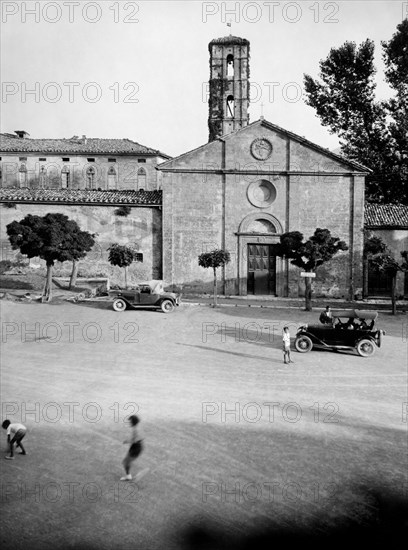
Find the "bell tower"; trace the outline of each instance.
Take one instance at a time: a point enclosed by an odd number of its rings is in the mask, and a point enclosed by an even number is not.
[[[230,35],[225,37],[212,40],[209,44],[210,62],[209,101],[209,117],[208,121],[209,131],[209,141],[212,141],[218,137],[244,127],[249,123],[248,109],[249,105],[249,54],[250,44],[248,40]]]

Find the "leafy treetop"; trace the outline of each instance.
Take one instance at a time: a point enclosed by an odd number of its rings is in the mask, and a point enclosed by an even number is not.
[[[313,271],[322,264],[332,259],[335,254],[341,250],[346,251],[348,247],[345,242],[336,237],[332,237],[330,231],[326,229],[317,228],[312,236],[307,241],[303,241],[303,234],[297,231],[289,232],[281,235],[278,251],[278,255],[291,259],[292,264],[306,271]]]
[[[58,213],[52,214],[50,213],[42,217],[29,214],[19,222],[14,221],[7,225],[7,232],[12,248],[17,249],[28,258],[39,257],[45,260],[48,265],[54,265],[55,260],[61,262],[81,259],[91,249],[95,242],[94,235],[80,229],[77,223],[63,214]]]

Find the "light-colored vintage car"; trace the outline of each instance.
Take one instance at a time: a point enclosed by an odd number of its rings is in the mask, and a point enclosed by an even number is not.
[[[163,281],[159,280],[150,280],[152,281],[138,283],[134,288],[128,289],[110,290],[109,295],[113,302],[112,306],[115,311],[120,312],[129,309],[160,309],[165,313],[171,313],[180,303],[182,294],[170,292],[165,292],[163,286]]]

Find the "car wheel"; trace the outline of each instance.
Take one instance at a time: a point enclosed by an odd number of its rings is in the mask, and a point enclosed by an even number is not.
[[[173,311],[175,306],[174,305],[172,301],[167,299],[168,300],[163,300],[160,305],[161,309],[164,313],[169,313]]]
[[[312,341],[309,337],[305,335],[300,335],[302,336],[297,337],[295,341],[295,347],[298,352],[303,353],[309,352],[312,349],[313,345]]]
[[[112,306],[115,311],[120,312],[124,311],[126,308],[126,303],[123,299],[117,298],[119,299],[115,299]]]
[[[368,357],[373,355],[375,351],[375,345],[371,340],[367,339],[363,339],[357,344],[357,348],[356,348],[359,355],[364,357]]]

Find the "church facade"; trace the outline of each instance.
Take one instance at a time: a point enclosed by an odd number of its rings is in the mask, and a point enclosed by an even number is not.
[[[363,290],[362,269],[365,176],[368,170],[263,119],[248,124],[249,86],[249,43],[245,39],[230,36],[210,42],[209,143],[159,165],[158,169],[162,172],[163,204],[163,276],[166,281],[194,292],[210,289],[212,274],[199,267],[197,259],[200,253],[216,248],[228,250],[232,259],[222,272],[224,293],[234,295],[258,295],[297,296],[302,293],[304,286],[300,271],[274,254],[280,235],[289,231],[300,231],[307,239],[318,227],[329,229],[333,235],[345,241],[350,248],[320,268],[314,286],[318,294],[340,297],[353,296]]]

